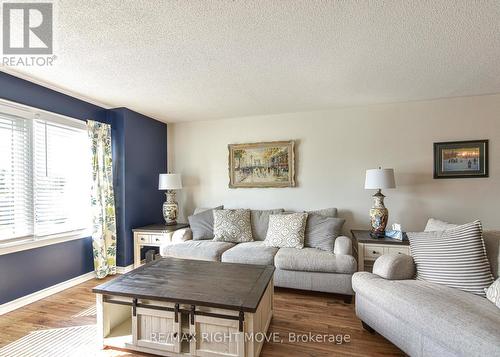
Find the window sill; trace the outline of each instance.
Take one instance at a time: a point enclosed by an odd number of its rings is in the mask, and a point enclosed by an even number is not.
[[[10,254],[13,253],[42,247],[61,243],[84,238],[92,236],[90,230],[80,230],[82,231],[69,232],[55,235],[35,240],[31,240],[19,241],[10,243],[6,243],[0,244],[0,255]]]

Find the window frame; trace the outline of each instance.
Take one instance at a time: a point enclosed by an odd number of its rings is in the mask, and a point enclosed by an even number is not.
[[[90,223],[88,227],[83,229],[75,230],[42,236],[30,235],[8,239],[0,242],[0,255],[8,254],[12,253],[70,241],[90,237],[92,233]],[[0,111],[18,116],[28,120],[42,120],[66,126],[70,126],[82,130],[86,130],[86,121],[73,118],[63,115],[10,101],[0,98]],[[33,122],[30,129],[33,130]]]

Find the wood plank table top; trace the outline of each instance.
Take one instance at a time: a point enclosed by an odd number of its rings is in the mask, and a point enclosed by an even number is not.
[[[130,272],[94,288],[92,292],[107,295],[113,295],[144,299],[173,302],[184,304],[197,305],[248,312],[255,312],[266,289],[273,276],[275,268],[271,266],[223,263],[172,258],[163,258],[144,265]]]

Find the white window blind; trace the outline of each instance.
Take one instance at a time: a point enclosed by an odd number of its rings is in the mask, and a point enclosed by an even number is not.
[[[33,235],[32,186],[31,153],[31,132],[28,120],[0,111],[0,231],[0,238],[5,239],[28,236]]]
[[[87,134],[83,130],[35,119],[34,126],[34,198],[35,236],[43,236],[87,228],[89,221],[90,187],[89,189],[90,169],[89,149]]]
[[[85,127],[82,123],[45,112],[41,114],[27,111],[18,116],[13,114],[11,109],[0,104],[0,243],[21,240],[37,240],[60,234],[88,229],[90,225],[90,188],[91,168],[89,143]]]

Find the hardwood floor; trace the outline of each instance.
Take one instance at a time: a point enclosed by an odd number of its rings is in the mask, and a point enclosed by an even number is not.
[[[345,304],[341,296],[276,288],[275,295],[275,311],[269,332],[276,333],[280,341],[266,343],[261,353],[262,357],[329,356],[403,356],[402,352],[379,334],[373,335],[363,329],[360,320],[355,317],[354,304]],[[92,280],[51,296],[0,317],[0,357],[61,356],[146,356],[141,354],[109,349],[101,351],[95,349],[95,298],[90,289],[103,281]],[[309,341],[294,342],[293,337],[302,334],[303,338],[308,338],[309,332],[314,336],[332,334],[345,341],[339,345],[328,341],[319,342]]]

